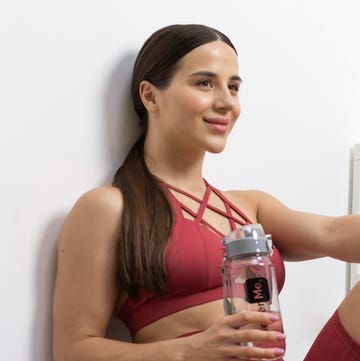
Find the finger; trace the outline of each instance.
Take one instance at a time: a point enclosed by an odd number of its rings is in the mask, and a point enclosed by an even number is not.
[[[243,311],[245,312],[240,312],[232,315],[226,316],[226,322],[229,327],[235,328],[239,328],[244,326],[248,324],[270,324],[279,321],[280,319],[276,314],[270,313],[254,311]]]
[[[274,359],[282,356],[286,353],[283,349],[279,348],[267,348],[269,349],[247,346],[235,346],[230,350],[229,350],[231,354],[235,355],[236,359],[239,360],[257,359],[261,360],[266,359]]]
[[[285,344],[286,335],[280,332],[268,331],[248,329],[240,329],[233,333],[232,340],[235,344],[250,342],[256,343],[259,347],[260,342],[264,347],[270,348],[268,347],[273,347]]]

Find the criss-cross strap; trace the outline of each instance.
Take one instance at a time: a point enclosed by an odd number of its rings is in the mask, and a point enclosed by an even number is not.
[[[235,223],[239,223],[241,225],[251,224],[252,222],[244,213],[224,196],[222,192],[212,186],[205,180],[205,182],[210,189],[222,200],[225,206],[226,212],[225,212],[220,209],[214,210],[216,209],[212,205],[208,205],[209,208],[223,215],[224,216],[228,217],[229,221],[230,221],[231,227],[233,230],[237,227]],[[238,216],[238,217],[234,217],[232,213],[233,212],[235,212]],[[241,220],[238,218],[239,216]]]
[[[195,219],[193,220],[205,226],[223,238],[223,233],[213,226],[203,218],[205,210],[208,209],[221,215],[229,220],[232,231],[237,228],[236,224],[241,225],[252,223],[250,219],[246,215],[224,196],[222,192],[212,186],[205,180],[206,189],[202,199],[201,199],[186,191],[175,186],[162,182],[170,189],[184,195],[195,201],[199,204],[199,208],[197,212],[186,205],[174,196],[182,211],[185,212]],[[209,203],[209,199],[212,192],[218,196],[222,201],[225,207],[225,211]]]

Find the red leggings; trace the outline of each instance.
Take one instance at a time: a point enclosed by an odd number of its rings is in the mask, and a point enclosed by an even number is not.
[[[346,331],[341,323],[338,315],[338,311],[336,311],[323,328],[313,344],[304,360],[305,361],[360,361],[360,345],[355,342]]]

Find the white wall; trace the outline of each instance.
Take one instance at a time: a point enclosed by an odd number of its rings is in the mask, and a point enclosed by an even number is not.
[[[160,0],[146,1],[77,1],[15,0],[0,4],[0,117],[1,197],[0,210],[2,247],[0,259],[1,302],[0,347],[2,359],[17,361],[47,361],[51,359],[51,302],[55,268],[55,251],[57,235],[64,218],[77,197],[90,188],[108,182],[122,160],[135,134],[134,121],[126,92],[131,63],[138,48],[149,34],[160,27],[172,23],[203,23],[219,28],[230,36],[239,50],[240,68],[244,84],[241,94],[243,113],[224,153],[218,157],[210,156],[206,164],[206,177],[221,188],[257,188],[272,193],[288,205],[298,209],[335,215],[347,213],[350,152],[352,145],[360,140],[360,67],[360,51],[357,44],[360,37],[360,3],[356,1],[287,0],[265,1],[197,1],[165,2]],[[287,282],[281,298],[288,340],[287,361],[302,360],[315,335],[345,294],[345,264],[325,259],[301,264],[289,264]]]

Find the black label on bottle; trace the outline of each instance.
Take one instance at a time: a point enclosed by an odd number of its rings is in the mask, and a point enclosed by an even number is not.
[[[247,279],[245,282],[245,286],[246,296],[247,302],[252,303],[266,302],[270,300],[270,296],[268,284],[267,279],[262,277],[258,277],[258,278]]]

